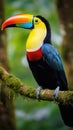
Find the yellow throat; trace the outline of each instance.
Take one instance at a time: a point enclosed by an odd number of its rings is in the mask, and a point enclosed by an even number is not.
[[[36,25],[34,22],[34,29],[32,29],[28,37],[26,44],[26,50],[29,52],[35,51],[39,49],[42,45],[43,43],[44,38],[45,39],[47,31],[46,32],[46,27],[44,23],[39,19],[39,21]]]

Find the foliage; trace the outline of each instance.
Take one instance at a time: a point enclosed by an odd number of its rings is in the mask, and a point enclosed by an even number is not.
[[[51,129],[50,130],[56,129],[61,130],[65,130],[69,129],[65,126],[64,125],[61,119],[60,114],[57,107],[53,104],[52,104],[45,102],[31,101],[27,99],[23,99],[19,97],[18,97],[16,101],[16,103],[14,99],[16,110],[16,121],[19,128],[19,130],[25,130],[23,129],[34,130],[41,130],[39,129],[45,130]],[[53,44],[58,48],[58,45],[54,42],[58,42],[59,45],[59,41],[57,40],[53,39],[53,37],[60,37],[59,24],[58,18],[55,5],[54,0],[36,0],[38,1],[30,0],[32,1],[28,0],[6,0],[5,3],[5,14],[6,18],[12,15],[19,13],[30,13],[35,15],[39,14],[44,16],[49,20],[52,30],[52,40]],[[13,28],[15,29],[9,29],[7,30],[8,38],[8,53],[10,64],[11,69],[12,73],[19,77],[26,85],[31,86],[38,86],[33,77],[30,71],[26,62],[25,57],[24,60],[24,65],[23,62],[23,56],[24,58],[26,53],[25,49],[25,45],[28,34],[27,30],[17,29]],[[40,119],[36,119],[35,115],[39,116]],[[43,117],[42,116],[45,110],[45,113]],[[26,67],[25,65],[26,63]],[[42,114],[41,112],[42,110]]]

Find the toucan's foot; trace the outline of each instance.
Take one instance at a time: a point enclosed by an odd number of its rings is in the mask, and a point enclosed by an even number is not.
[[[59,86],[55,89],[54,94],[55,99],[59,98],[58,97],[58,95],[60,87]]]
[[[37,89],[36,96],[36,97],[40,102],[40,92],[42,88],[40,85]]]

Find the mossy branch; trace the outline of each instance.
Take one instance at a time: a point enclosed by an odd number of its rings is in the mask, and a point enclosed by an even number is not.
[[[20,80],[21,79],[19,79],[13,75],[8,73],[4,68],[0,67],[0,87],[3,81],[4,83],[7,87],[8,88],[9,88],[15,92],[15,94],[20,94],[22,96],[34,99],[36,99],[36,93],[37,89],[32,87],[30,87],[30,88],[25,86]],[[72,106],[73,104],[73,91],[59,91],[59,95],[57,100],[55,100],[54,94],[54,90],[44,89],[46,90],[41,90],[40,96],[40,100],[51,101],[56,101],[59,105],[61,103],[65,105],[71,104]]]

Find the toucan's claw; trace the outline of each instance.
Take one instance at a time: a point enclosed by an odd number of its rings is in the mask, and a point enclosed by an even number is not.
[[[58,95],[60,87],[59,86],[55,89],[54,94],[55,99],[59,98],[58,97]]]
[[[37,89],[36,96],[36,97],[40,102],[40,92],[42,88],[40,85]]]

